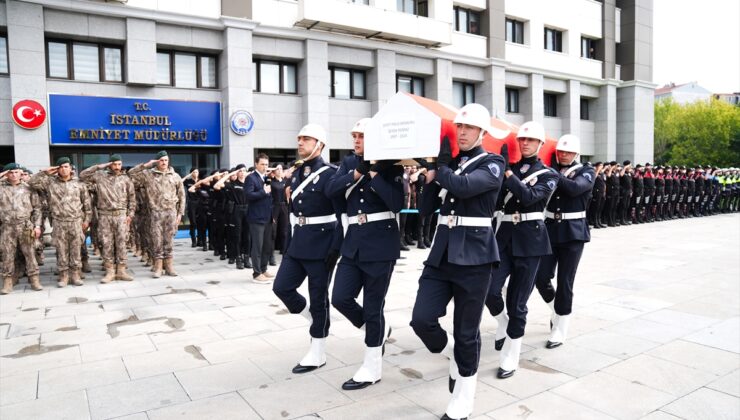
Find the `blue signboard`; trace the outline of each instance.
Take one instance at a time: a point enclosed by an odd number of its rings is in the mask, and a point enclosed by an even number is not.
[[[200,147],[222,146],[220,102],[208,102],[131,98],[122,98],[49,94],[50,145],[79,146],[109,146],[168,147],[177,146]]]

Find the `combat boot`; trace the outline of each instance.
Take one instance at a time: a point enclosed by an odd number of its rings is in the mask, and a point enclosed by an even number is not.
[[[236,260],[236,269],[237,269],[241,270],[245,268],[244,266],[244,262],[242,258],[240,257],[239,256]]]
[[[115,274],[115,278],[116,280],[127,281],[131,281],[135,279],[132,276],[127,273],[125,264],[117,264],[116,267]]]
[[[153,266],[153,278],[160,278],[162,275],[162,266],[163,264],[162,259],[154,259]]]
[[[173,259],[174,258],[170,257],[166,259],[165,259],[163,263],[163,265],[165,273],[169,276],[178,276],[178,274],[175,270],[173,266]]]
[[[13,278],[10,276],[5,276],[3,280],[3,288],[0,290],[0,294],[5,295],[11,293],[13,288]]]
[[[114,268],[112,263],[105,262],[104,264],[106,275],[101,279],[101,283],[105,283],[103,284],[109,283],[115,279],[115,273]]]
[[[82,261],[81,271],[84,273],[89,273],[92,271],[89,264],[89,258],[84,258]]]
[[[59,272],[59,277],[57,285],[58,287],[62,288],[67,286],[69,282],[69,277],[68,272],[69,271],[65,270]]]
[[[41,291],[43,288],[40,283],[39,276],[38,274],[30,276],[29,277],[29,281],[31,288],[35,291]]]
[[[78,269],[73,269],[75,270],[71,270],[70,276],[70,280],[73,285],[77,286],[81,286],[84,284],[80,276],[80,270]]]

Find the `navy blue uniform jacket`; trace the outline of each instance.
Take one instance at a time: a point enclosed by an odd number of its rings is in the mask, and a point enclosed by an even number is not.
[[[555,213],[585,212],[591,199],[591,193],[595,180],[595,172],[592,166],[585,165],[566,176],[561,176],[556,189],[547,207],[548,211]],[[574,241],[590,242],[590,233],[586,217],[580,219],[564,220],[545,219],[550,242],[555,245]]]
[[[534,185],[529,182],[525,184],[522,180],[531,174],[547,167],[539,160],[522,159],[511,167],[513,174],[504,181],[503,198],[510,191],[513,195],[504,208],[504,214],[543,212],[551,195],[557,186],[559,175],[555,170],[551,169],[533,179]],[[517,223],[505,222],[501,223],[499,232],[495,233],[500,249],[509,243],[514,257],[524,257],[548,255],[552,253],[549,239],[543,220],[533,220]]]
[[[272,204],[271,195],[264,191],[264,181],[261,175],[255,171],[247,176],[244,185],[244,190],[248,202],[247,223],[258,223],[265,224],[269,222],[272,216]]]
[[[431,214],[436,208],[440,208],[440,218],[444,215],[493,218],[498,195],[501,188],[505,164],[502,156],[495,154],[487,154],[480,146],[461,154],[451,163],[451,167],[442,167],[437,170],[435,181],[425,185],[422,193],[420,214]],[[500,260],[493,226],[481,227],[458,226],[451,229],[444,223],[437,227],[431,250],[425,264],[438,268],[446,257],[447,262],[458,265],[469,266],[498,263]],[[486,156],[468,165],[462,173],[455,176],[454,172],[459,166],[462,157],[472,158],[484,152]],[[440,188],[444,188],[448,191],[443,202],[439,199]]]
[[[372,178],[369,174],[365,175],[347,198],[345,204],[348,216],[355,216],[360,213],[369,214],[389,211],[397,214],[402,209],[404,196],[403,185],[403,167],[395,165]],[[399,228],[396,219],[387,219],[373,222],[369,222],[362,225],[356,224],[349,225],[348,230],[341,247],[341,255],[348,258],[353,258],[357,255],[359,262],[373,262],[397,260],[400,256]],[[339,168],[327,185],[327,194],[330,198],[345,201],[346,190],[355,183],[354,172],[361,160],[361,156],[351,154],[344,158]]]
[[[325,166],[329,167],[311,181],[290,203],[290,213],[296,217],[312,217],[327,216],[333,214],[339,219],[339,203],[329,199],[326,195],[326,188],[329,181],[336,171],[336,166],[326,163],[321,156],[307,161],[293,172],[290,182],[291,193],[295,191],[308,176]],[[297,259],[312,260],[325,260],[331,250],[338,251],[341,239],[341,228],[338,222],[325,223],[300,226],[299,224],[294,225],[287,252],[289,256]]]

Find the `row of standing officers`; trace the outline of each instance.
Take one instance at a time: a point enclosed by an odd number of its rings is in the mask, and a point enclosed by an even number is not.
[[[464,106],[456,117],[458,155],[454,157],[449,139],[443,140],[435,163],[417,158],[425,175],[418,203],[421,218],[439,210],[437,230],[421,276],[410,325],[431,353],[441,353],[449,358],[449,390],[451,394],[443,419],[466,419],[472,414],[481,348],[480,324],[485,308],[498,320],[495,348],[502,352],[498,378],[508,378],[517,371],[527,315],[527,302],[535,286],[552,310],[551,335],[545,346],[554,349],[566,341],[572,307],[573,283],[584,245],[590,238],[586,214],[596,176],[592,166],[579,164],[580,140],[571,134],[561,137],[552,169],[536,157],[545,140],[544,128],[536,122],[526,122],[520,129],[517,140],[523,159],[510,165],[506,146],[501,155],[486,152],[481,145],[484,134],[492,131],[488,109],[476,103]],[[364,334],[365,352],[362,365],[341,387],[346,390],[362,389],[381,381],[384,344],[392,332],[382,313],[396,259],[400,258],[399,230],[396,215],[403,207],[403,168],[390,161],[372,162],[364,159],[364,132],[368,119],[361,119],[351,130],[355,150],[337,167],[323,160],[321,153],[327,142],[325,129],[315,124],[307,124],[298,134],[299,167],[290,176],[288,188],[292,235],[272,289],[293,314],[300,314],[309,320],[310,347],[293,369],[294,373],[310,372],[326,364],[326,340],[330,326],[330,303]],[[452,300],[454,307],[452,332],[448,332],[438,323]],[[308,299],[297,290],[308,279]],[[335,269],[333,289],[329,299],[330,280]],[[501,293],[508,277],[506,297]]]

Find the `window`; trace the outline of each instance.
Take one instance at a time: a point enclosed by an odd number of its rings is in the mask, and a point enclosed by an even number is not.
[[[123,82],[122,47],[103,45],[92,43],[76,42],[60,40],[51,40],[46,42],[47,62],[47,77],[96,82]]]
[[[420,96],[424,96],[424,79],[419,77],[399,75],[397,75],[397,91],[405,92]]]
[[[428,17],[428,0],[396,0],[397,6],[397,10],[405,13],[412,14],[420,16]]]
[[[580,101],[580,119],[583,120],[589,120],[589,105],[590,101],[586,98],[581,98]]]
[[[544,93],[544,115],[547,117],[557,117],[557,95],[549,93]]]
[[[478,12],[460,7],[454,7],[455,21],[455,30],[461,32],[479,35],[481,34],[480,29],[480,13]]]
[[[506,41],[520,44],[524,44],[524,24],[523,22],[511,19],[506,19]]]
[[[331,97],[343,99],[365,99],[365,72],[362,70],[330,67],[331,78],[330,79]]]
[[[514,88],[506,88],[506,113],[519,113],[519,90]]]
[[[217,88],[217,70],[216,57],[212,55],[169,51],[157,51],[157,83],[163,85],[167,85],[186,88]]]
[[[581,40],[581,57],[583,58],[596,59],[596,40],[590,38],[582,37]]]
[[[3,34],[0,34],[0,74],[8,74],[9,70],[7,46],[7,36]]]
[[[369,0],[348,0],[349,2],[357,4],[369,5]]]
[[[290,63],[262,60],[255,60],[255,77],[254,82],[255,91],[265,93],[278,93],[297,94],[297,72],[295,63]]]
[[[557,30],[549,28],[545,28],[544,35],[544,46],[546,50],[554,51],[558,52],[562,52],[562,31]]]
[[[460,108],[467,104],[475,102],[475,89],[474,85],[470,83],[460,82],[453,82],[453,94],[454,106]]]

